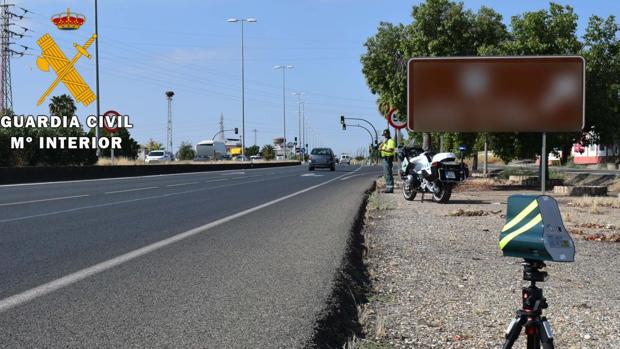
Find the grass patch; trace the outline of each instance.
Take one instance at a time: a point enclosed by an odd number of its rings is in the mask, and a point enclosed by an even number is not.
[[[508,167],[499,172],[497,178],[502,179],[507,179],[511,176],[524,176],[537,177],[538,179],[539,173],[538,168],[534,169],[530,168]],[[565,179],[565,175],[558,170],[550,167],[548,175],[549,179]]]
[[[501,171],[498,175],[497,178],[506,180],[511,176],[536,176],[538,175],[538,171],[533,170],[524,168],[508,167],[507,167]]]
[[[568,206],[584,208],[589,208],[594,211],[600,211],[599,209],[602,207],[620,209],[620,198],[608,197],[580,197],[576,198],[568,203]]]
[[[143,165],[144,161],[140,160],[136,160],[124,157],[115,157],[114,161],[114,165],[118,166],[122,166]],[[103,157],[101,157],[96,164],[98,166],[111,166],[112,164],[111,158]]]
[[[616,178],[613,182],[608,188],[609,191],[616,192],[620,192],[620,178],[616,177]]]
[[[389,202],[386,197],[378,194],[379,193],[374,192],[369,196],[368,203],[368,209],[371,210],[377,210],[381,211],[386,210],[392,210],[395,208],[393,204],[394,203]]]
[[[448,214],[450,216],[454,216],[458,217],[463,216],[470,217],[481,216],[485,216],[489,213],[483,210],[468,210],[458,209]]]
[[[356,337],[352,337],[343,347],[345,349],[392,349],[396,347],[388,344],[382,344],[367,340],[362,340]]]
[[[559,171],[555,169],[551,169],[550,167],[549,172],[549,179],[566,179],[566,176],[562,173]]]
[[[492,151],[488,151],[487,154],[487,162],[488,164],[492,164],[503,163],[503,162],[500,158],[495,156],[495,155]],[[478,159],[478,164],[481,165],[484,163],[484,151],[481,151],[477,153]]]
[[[368,302],[370,303],[374,302],[385,303],[391,302],[392,298],[390,296],[384,295],[372,295],[368,297]]]

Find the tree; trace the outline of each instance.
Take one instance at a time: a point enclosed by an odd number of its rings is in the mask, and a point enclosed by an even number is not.
[[[111,134],[105,129],[100,129],[100,137],[121,137],[121,149],[115,149],[114,154],[119,157],[123,157],[134,160],[137,158],[139,149],[140,147],[137,141],[131,137],[131,135],[128,129],[123,127],[113,134]],[[110,147],[105,149],[100,149],[101,155],[103,157],[111,157],[111,151]],[[93,127],[89,132],[88,137],[95,137],[95,130]]]
[[[257,155],[260,153],[260,149],[259,146],[255,145],[248,147],[245,150],[245,152],[246,156],[250,156]]]
[[[65,116],[70,117],[75,115],[77,108],[73,99],[70,95],[65,94],[58,96],[53,96],[49,105],[49,109],[50,115],[55,116]]]
[[[266,160],[271,160],[275,158],[275,150],[273,146],[269,144],[265,145],[264,145],[261,150],[262,157]]]
[[[486,47],[495,47],[508,36],[505,26],[502,22],[502,16],[488,7],[483,7],[476,13],[464,9],[463,3],[446,0],[428,0],[418,6],[414,6],[412,12],[413,22],[409,25],[380,22],[377,33],[365,42],[366,51],[361,58],[363,74],[372,93],[378,95],[378,109],[384,116],[390,106],[404,112],[407,108],[407,61],[413,57],[446,56],[467,56],[476,55]],[[431,134],[424,134],[423,147],[428,148],[433,144]],[[404,113],[400,112],[402,118]]]
[[[163,144],[154,140],[152,138],[144,145],[147,155],[150,151],[157,150],[162,150],[163,148]]]
[[[588,139],[582,138],[583,143],[590,143],[609,144],[618,139],[620,132],[620,44],[616,36],[620,28],[612,15],[605,19],[593,15],[589,20],[584,39],[584,48],[582,53],[586,61],[586,119],[585,132],[591,132],[592,137]]]
[[[187,142],[182,142],[177,153],[176,154],[176,158],[180,160],[192,160],[196,157],[196,153],[191,143]]]
[[[564,6],[550,2],[549,9],[528,12],[511,17],[511,36],[494,48],[487,48],[496,53],[507,55],[559,55],[578,54],[582,46],[576,35],[578,17],[571,6]],[[525,133],[503,134],[490,134],[490,144],[495,153],[505,162],[517,158],[531,158],[541,153],[541,133]],[[551,150],[556,149],[561,149],[565,161],[573,143],[580,138],[580,133],[556,133],[547,135],[547,148]]]

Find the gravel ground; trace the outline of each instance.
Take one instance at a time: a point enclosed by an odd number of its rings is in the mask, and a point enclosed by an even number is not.
[[[454,194],[449,204],[443,205],[427,201],[421,203],[418,196],[414,202],[406,202],[400,194],[374,194],[370,197],[364,234],[367,250],[366,261],[372,288],[368,303],[358,306],[365,337],[352,340],[349,346],[363,348],[500,348],[504,341],[504,331],[520,306],[521,287],[526,284],[522,279],[522,267],[516,258],[503,257],[498,247],[498,234],[505,221],[506,198],[516,191],[497,191],[471,188]],[[548,263],[549,280],[540,284],[550,307],[544,311],[554,331],[556,348],[620,348],[620,243],[584,240],[590,230],[617,231],[620,208],[606,207],[595,209],[574,206],[575,199],[560,198],[561,211],[570,217],[567,227],[585,224],[585,234],[574,235],[577,253],[575,263]],[[513,348],[525,348],[525,340],[522,334]],[[588,229],[588,223],[600,224]]]

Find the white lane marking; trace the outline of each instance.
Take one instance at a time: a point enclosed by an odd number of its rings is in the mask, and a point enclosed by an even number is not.
[[[52,201],[69,199],[85,197],[90,196],[89,194],[85,194],[83,195],[79,195],[62,197],[50,198],[45,199],[41,199],[26,201],[8,203],[4,203],[0,204],[0,206],[8,206],[25,204]]]
[[[230,180],[227,178],[223,178],[225,179],[221,179],[211,180],[205,181],[202,183],[208,183],[217,182],[226,181]]]
[[[75,212],[87,209],[106,207],[128,203],[131,203],[145,200],[158,199],[179,195],[222,188],[229,187],[238,186],[242,184],[248,184],[262,182],[282,178],[289,177],[290,175],[283,176],[271,177],[266,179],[230,184],[202,188],[164,194],[144,197],[140,198],[124,200],[100,204],[79,207],[70,209],[55,211],[27,216],[5,219],[0,219],[0,223],[6,223],[31,219],[67,213]]]
[[[122,190],[115,191],[105,192],[105,194],[113,194],[122,193],[139,191],[158,188],[157,186],[154,186],[150,187],[136,188],[132,189]]]
[[[323,175],[316,174],[312,173],[308,173],[306,174],[302,174],[301,177],[322,177]]]
[[[9,187],[34,186],[38,185],[61,184],[77,183],[81,182],[104,181],[147,178],[154,177],[183,176],[181,175],[194,175],[201,174],[205,175],[214,174],[214,175],[221,174],[227,172],[240,171],[235,169],[236,170],[224,170],[204,171],[168,174],[147,175],[143,176],[121,177],[108,178],[90,179],[79,180],[61,181],[42,182],[30,183],[10,184],[0,185],[0,188]],[[291,166],[285,166],[277,167],[277,169],[298,169],[299,165],[295,165]],[[265,168],[247,169],[252,171],[273,170],[275,167],[267,167]]]
[[[360,174],[357,174],[348,176],[340,179],[340,181],[344,181],[354,177],[366,175],[373,175],[373,173],[364,173]],[[379,174],[378,172],[377,174]]]
[[[197,184],[201,182],[187,182],[185,183],[181,183],[166,185],[166,187],[174,187],[190,185]]]
[[[246,173],[243,171],[239,171],[241,172],[235,172],[227,173],[223,174],[225,173],[219,174],[223,176],[238,175],[243,175]]]
[[[20,293],[0,300],[0,313],[4,312],[12,308],[23,304],[50,293],[78,282],[84,279],[108,270],[165,247],[180,241],[207,231],[213,228],[254,212],[315,189],[337,180],[346,175],[342,175],[332,179],[273,200],[201,226],[148,245],[129,252],[70,274]]]

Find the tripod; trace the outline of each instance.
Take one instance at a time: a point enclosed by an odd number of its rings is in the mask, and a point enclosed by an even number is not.
[[[544,263],[540,261],[526,260],[523,263],[524,268],[523,275],[523,279],[530,282],[530,286],[522,288],[522,298],[523,304],[522,309],[517,311],[517,314],[510,324],[506,332],[506,341],[502,348],[505,349],[511,349],[523,328],[527,337],[527,349],[540,349],[542,343],[543,349],[554,349],[553,338],[553,334],[549,323],[546,318],[542,314],[542,310],[548,307],[546,300],[543,295],[543,289],[536,287],[536,282],[542,282],[547,279],[548,273],[539,269],[546,267]]]

